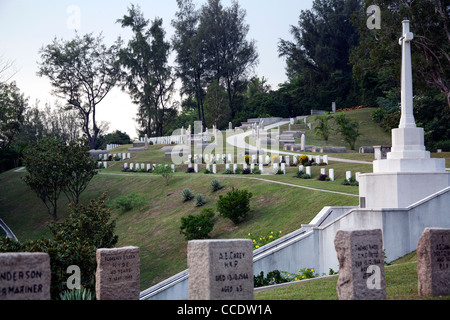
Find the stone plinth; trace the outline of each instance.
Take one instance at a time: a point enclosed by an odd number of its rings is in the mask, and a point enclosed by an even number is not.
[[[450,173],[442,172],[386,172],[384,173],[368,173],[359,175],[359,185],[360,207],[365,208],[405,208],[449,186],[450,184]]]
[[[50,283],[51,279],[50,258],[47,253],[0,253],[0,300],[50,300]]]
[[[254,300],[253,275],[253,255],[252,240],[238,240],[193,240],[188,242],[189,291],[189,300]]]
[[[382,300],[386,299],[386,287],[384,269],[384,259],[381,229],[363,229],[359,230],[338,230],[334,241],[339,263],[339,276],[337,286],[337,292],[340,300]]]
[[[417,263],[418,285],[418,291],[419,295],[431,295],[435,296],[450,295],[450,229],[438,228],[426,228],[419,239],[417,247]]]
[[[96,282],[96,294],[97,300],[138,300],[140,293],[140,251],[138,247],[130,247],[107,249],[97,249],[96,256],[97,261]]]

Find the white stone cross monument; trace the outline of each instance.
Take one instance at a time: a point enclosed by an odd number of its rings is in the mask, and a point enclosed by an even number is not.
[[[402,24],[403,28],[399,43],[402,47],[401,98],[401,119],[398,128],[392,130],[392,149],[387,155],[387,159],[373,161],[373,173],[359,175],[359,182],[360,206],[367,208],[404,208],[428,196],[445,188],[450,185],[450,174],[445,172],[445,159],[430,158],[430,152],[425,150],[424,141],[424,129],[416,126],[413,114],[413,93],[411,51],[411,42],[414,37],[410,30],[408,20],[404,20]]]

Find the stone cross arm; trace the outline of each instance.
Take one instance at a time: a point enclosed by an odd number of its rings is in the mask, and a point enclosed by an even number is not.
[[[410,42],[414,37],[412,32],[410,32],[409,27],[409,20],[408,22],[407,20],[403,22],[403,34],[401,38],[399,40],[399,45],[402,45],[403,41],[406,42]]]

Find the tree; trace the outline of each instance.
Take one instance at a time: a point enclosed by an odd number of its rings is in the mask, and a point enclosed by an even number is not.
[[[212,208],[204,208],[199,215],[189,215],[186,217],[181,217],[180,234],[184,235],[186,240],[201,239],[206,239],[210,238],[209,233],[213,230],[214,226],[214,222],[212,220],[215,214]]]
[[[74,109],[78,111],[82,120],[82,130],[87,135],[91,149],[95,148],[97,138],[101,130],[97,123],[96,114],[97,106],[105,97],[115,85],[119,76],[118,54],[121,43],[120,38],[109,48],[104,45],[102,35],[95,37],[91,34],[87,34],[81,37],[77,34],[73,40],[67,41],[54,39],[52,43],[40,49],[41,59],[38,75],[48,77],[53,88],[52,94],[67,101],[67,109]]]
[[[20,91],[14,82],[8,83],[4,82],[0,82],[0,148],[8,148],[11,144],[15,136],[19,133],[20,127],[24,120],[24,114],[27,107],[28,100]]]
[[[161,175],[166,181],[166,185],[168,185],[170,177],[173,175],[173,171],[172,168],[168,166],[159,165],[155,167],[154,166],[153,173],[157,175]]]
[[[149,27],[149,21],[145,19],[139,8],[132,5],[128,10],[128,14],[121,19],[116,20],[123,28],[130,27],[135,36],[128,42],[128,47],[120,51],[120,56],[119,63],[126,70],[122,73],[123,83],[122,88],[128,91],[134,103],[139,106],[137,120],[141,128],[139,134],[147,134],[150,136],[163,136],[165,115],[167,111],[174,84],[174,79],[172,75],[172,69],[168,64],[168,57],[170,53],[170,43],[164,40],[165,32],[162,27],[163,20],[156,18]]]
[[[47,208],[48,212],[56,222],[57,218],[57,202],[67,183],[66,170],[66,165],[65,144],[59,139],[44,138],[36,143],[29,146],[24,152],[24,161],[28,174],[23,180],[37,195]]]
[[[369,30],[366,26],[367,15],[364,10],[374,2],[365,0],[361,10],[355,16],[353,20],[355,25],[358,26],[361,40],[358,46],[353,51],[351,60],[354,74],[361,81],[366,81],[371,77],[377,79],[382,83],[382,92],[399,85],[401,60],[401,51],[398,44],[398,40],[402,35],[401,23],[405,18],[410,20],[411,28],[415,38],[411,41],[412,65],[415,90],[420,89],[425,91],[430,88],[437,88],[445,95],[448,107],[450,108],[450,59],[449,51],[450,41],[450,6],[447,0],[439,0],[431,1],[425,0],[409,1],[403,0],[399,1],[381,0],[376,3],[380,8],[382,23],[381,29]]]
[[[65,173],[67,181],[63,190],[68,199],[78,205],[80,195],[86,188],[94,176],[98,173],[97,168],[97,163],[89,154],[89,147],[86,139],[79,139],[75,141],[71,141],[66,145],[65,150],[66,162]]]
[[[78,204],[80,195],[86,188],[93,176],[97,173],[95,160],[90,158],[88,152],[87,139],[82,140],[72,141],[67,144],[60,139],[46,137],[30,145],[24,150],[24,163],[27,169],[28,175],[24,178],[24,182],[33,190],[46,206],[49,213],[56,222],[57,218],[57,203],[61,193],[64,193],[70,201]]]
[[[45,103],[43,108],[39,105],[39,101],[37,100],[34,105],[26,110],[24,114],[24,120],[20,128],[20,130],[15,140],[17,142],[26,143],[35,142],[46,136],[49,137],[60,138],[66,142],[76,140],[81,137],[81,130],[79,114],[76,110],[64,110],[61,104],[57,102],[55,104],[56,109],[51,107],[50,103]]]
[[[118,236],[113,233],[116,225],[116,221],[111,219],[111,209],[106,207],[105,202],[108,194],[104,193],[97,199],[91,199],[88,206],[71,204],[69,207],[69,217],[64,221],[59,223],[53,222],[49,224],[49,228],[56,241],[70,242],[74,243],[78,242],[85,246],[93,246],[96,248],[113,248],[116,244],[118,240]]]
[[[176,14],[177,19],[172,20],[172,25],[175,29],[175,34],[172,40],[173,47],[177,54],[175,60],[177,64],[176,71],[176,76],[182,80],[182,89],[181,93],[187,95],[191,101],[195,101],[198,115],[198,120],[202,122],[204,128],[206,125],[203,102],[205,97],[205,90],[207,86],[206,67],[205,63],[206,57],[206,51],[203,45],[204,41],[203,34],[199,33],[198,27],[199,21],[199,13],[195,8],[195,6],[191,0],[176,0],[179,10]]]
[[[314,0],[311,10],[302,10],[299,17],[298,26],[291,26],[290,31],[295,41],[280,40],[278,50],[280,56],[286,58],[286,73],[290,81],[295,81],[301,90],[297,96],[301,98],[303,104],[322,109],[324,105],[331,107],[331,102],[336,101],[339,105],[355,103],[358,98],[356,94],[352,76],[352,68],[349,62],[350,53],[353,47],[358,44],[359,38],[358,29],[351,22],[351,16],[360,6],[360,0]]]
[[[230,219],[235,224],[237,224],[247,217],[250,212],[250,198],[252,197],[252,193],[247,190],[240,190],[233,187],[231,191],[228,192],[226,196],[219,195],[219,199],[217,203],[217,210],[220,215]]]
[[[217,80],[214,80],[208,88],[204,103],[205,107],[205,116],[206,126],[210,127],[214,124],[218,129],[227,127],[229,119],[230,112],[229,107],[227,101],[228,100],[227,96],[226,91],[222,88]]]
[[[345,142],[349,144],[351,150],[355,150],[355,144],[357,139],[361,134],[359,131],[359,124],[355,119],[351,118],[350,119],[346,118],[344,112],[342,112],[336,116],[336,122],[338,125],[337,131],[341,134]]]
[[[317,126],[314,128],[316,135],[321,136],[322,136],[325,141],[328,141],[328,139],[330,131],[329,122],[334,117],[327,112],[326,113],[318,115],[316,119]]]
[[[249,26],[245,22],[246,11],[241,8],[237,1],[233,1],[230,7],[224,9],[220,0],[208,0],[207,4],[202,7],[200,13],[200,20],[198,31],[204,41],[203,45],[206,51],[205,56],[205,64],[208,71],[209,84],[215,79],[224,84],[227,92],[230,112],[230,121],[232,121],[237,111],[236,98],[238,93],[245,90],[247,81],[251,72],[258,62],[258,57],[255,42],[245,40],[249,30]]]

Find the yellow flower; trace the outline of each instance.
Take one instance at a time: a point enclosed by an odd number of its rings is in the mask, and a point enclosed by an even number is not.
[[[311,272],[314,272],[314,269],[311,269]]]
[[[302,275],[303,280],[305,277],[305,275]]]
[[[272,236],[271,234],[269,237],[270,239],[274,237]]]
[[[255,248],[259,248],[259,245],[256,245]]]

